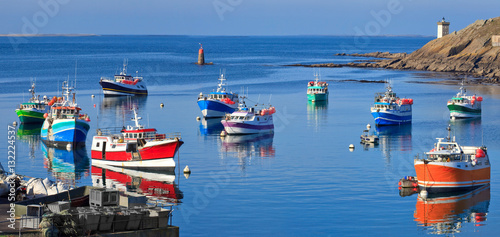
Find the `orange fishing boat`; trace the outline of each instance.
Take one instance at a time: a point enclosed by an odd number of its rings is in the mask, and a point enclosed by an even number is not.
[[[461,146],[456,142],[454,136],[451,140],[450,135],[451,130],[448,126],[448,133],[447,141],[443,141],[445,138],[437,138],[438,141],[430,152],[426,152],[423,158],[417,157],[414,161],[415,168],[419,187],[423,190],[430,192],[437,192],[463,190],[471,190],[490,183],[490,162],[487,154],[487,150],[485,146],[478,147],[476,146]]]

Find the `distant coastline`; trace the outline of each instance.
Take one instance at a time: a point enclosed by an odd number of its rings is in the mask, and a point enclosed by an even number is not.
[[[67,37],[83,37],[96,36],[100,36],[96,34],[0,34],[0,37],[62,37],[60,36]]]

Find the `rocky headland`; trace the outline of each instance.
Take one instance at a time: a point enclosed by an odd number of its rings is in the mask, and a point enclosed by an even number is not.
[[[336,56],[355,56],[360,57],[381,58],[373,60],[360,60],[344,64],[336,64],[332,63],[322,64],[305,65],[297,64],[287,66],[326,67],[366,67],[396,69],[420,70],[440,72],[451,72],[470,75],[478,78],[476,82],[493,83],[500,83],[500,46],[494,47],[492,43],[492,35],[500,35],[500,17],[485,20],[478,20],[465,28],[457,32],[453,32],[441,38],[435,39],[429,42],[421,48],[410,54],[402,53],[376,52],[364,54],[336,54]]]

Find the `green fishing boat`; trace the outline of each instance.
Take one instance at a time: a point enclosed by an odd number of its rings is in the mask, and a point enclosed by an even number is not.
[[[41,100],[39,95],[35,95],[35,83],[33,83],[30,90],[29,90],[32,96],[28,102],[22,103],[19,106],[15,111],[19,118],[22,123],[30,124],[31,123],[37,123],[41,124],[45,121],[44,114],[48,112],[51,106],[51,102],[54,103],[53,101],[49,101],[45,95]],[[54,98],[51,100],[55,100]]]
[[[314,80],[316,81],[311,81],[308,83],[308,87],[307,92],[308,100],[313,102],[318,101],[324,101],[328,100],[328,93],[329,95],[328,88],[328,83],[319,81],[319,75],[315,74],[316,79]]]
[[[481,103],[484,99],[480,96],[476,97],[476,95],[470,96],[466,96],[466,90],[462,82],[459,92],[452,99],[448,101],[447,106],[450,112],[450,119],[468,118],[472,118],[481,117]]]

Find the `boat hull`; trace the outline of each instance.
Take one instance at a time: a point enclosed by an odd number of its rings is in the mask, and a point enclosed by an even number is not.
[[[471,190],[490,183],[490,165],[485,162],[477,164],[473,166],[471,162],[434,162],[426,164],[420,160],[415,162],[415,168],[419,187],[424,188],[429,192],[444,192],[464,190]]]
[[[84,120],[76,119],[57,119],[50,124],[48,120],[45,120],[42,126],[41,133],[41,140],[49,146],[53,146],[57,147],[62,145],[73,144],[83,146],[85,145],[86,138],[88,131],[90,127],[89,123]]]
[[[16,113],[21,123],[29,124],[33,123],[42,124],[44,121],[45,120],[44,115],[47,111],[46,111],[26,110],[16,109]]]
[[[142,83],[135,85],[122,84],[122,83],[111,81],[102,80],[101,79],[100,84],[103,90],[104,95],[107,96],[118,96],[143,95],[147,95],[148,93],[146,86]],[[141,86],[145,87],[143,88],[139,87]]]
[[[224,115],[228,113],[233,113],[237,108],[237,104],[230,105],[223,102],[222,101],[214,100],[206,99],[208,100],[201,99],[199,100],[198,101],[198,105],[202,113],[205,118],[214,118],[226,116]]]
[[[255,124],[239,122],[229,122],[225,120],[221,121],[227,134],[232,135],[256,134],[261,133],[272,133],[274,130],[274,124],[271,123]]]
[[[381,111],[377,112],[376,110],[372,110],[372,113],[371,113],[375,120],[375,124],[378,125],[394,125],[407,124],[411,123],[412,119],[412,116],[411,111],[402,113],[400,112],[394,111]]]
[[[173,159],[178,150],[183,143],[181,140],[172,140],[157,142],[151,142],[155,144],[148,146],[148,145],[134,152],[130,152],[126,151],[126,143],[120,143],[116,144],[110,143],[111,139],[107,137],[95,136],[92,144],[91,155],[93,164],[102,165],[107,165],[125,168],[151,170],[163,170],[171,168],[175,168],[175,162]],[[97,143],[103,142],[107,142],[106,148],[97,146]]]
[[[311,101],[324,101],[328,100],[328,93],[317,93],[315,94],[307,94],[308,100]]]
[[[162,159],[145,160],[133,161],[113,161],[97,159],[92,159],[92,165],[99,166],[105,165],[132,169],[143,170],[171,171],[175,170],[176,164],[173,158],[164,158]]]
[[[447,106],[450,112],[450,117],[453,118],[474,118],[481,117],[481,108],[473,108],[474,106],[467,104],[448,103],[448,105]]]

